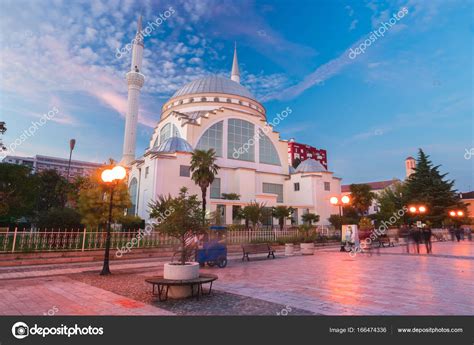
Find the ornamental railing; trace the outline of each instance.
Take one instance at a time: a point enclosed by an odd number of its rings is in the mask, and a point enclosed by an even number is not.
[[[20,229],[16,228],[12,231],[7,229],[0,230],[0,253],[37,252],[76,251],[104,250],[107,232],[103,231],[87,231],[87,229],[42,230]],[[225,239],[228,244],[236,244],[256,242],[274,242],[295,239],[302,235],[297,227],[284,227],[281,231],[279,227],[263,227],[255,230],[249,229],[238,229],[225,231]],[[131,231],[111,231],[111,248],[119,249],[123,247],[144,248],[154,248],[164,246],[174,246],[180,243],[168,235],[153,231],[148,233],[143,231],[135,230]],[[338,236],[338,231],[319,226],[314,229],[321,237],[329,237]]]

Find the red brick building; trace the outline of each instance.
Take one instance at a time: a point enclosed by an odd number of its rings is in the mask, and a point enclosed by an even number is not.
[[[288,143],[288,150],[289,164],[292,165],[294,159],[298,158],[303,161],[309,158],[315,159],[315,160],[320,162],[326,169],[328,168],[327,163],[327,154],[326,150],[322,149],[318,149],[309,145],[298,143],[291,139]]]

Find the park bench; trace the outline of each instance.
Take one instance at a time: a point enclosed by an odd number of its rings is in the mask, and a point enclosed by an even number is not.
[[[200,295],[208,295],[211,293],[213,280],[214,281],[218,279],[218,275],[208,274],[200,274],[198,278],[185,280],[178,280],[166,279],[162,276],[153,277],[144,280],[146,282],[152,285],[152,292],[153,296],[157,296],[159,299],[159,301],[167,301],[168,295],[169,287],[174,286],[189,286],[191,290],[191,297],[195,297],[199,300]],[[209,288],[207,293],[204,293],[203,284],[210,284]]]
[[[274,259],[275,258],[274,251],[270,246],[268,243],[264,243],[260,244],[246,244],[242,245],[243,255],[242,262],[246,257],[248,262],[249,260],[249,254],[267,254],[267,259],[268,257],[269,259],[271,255]]]

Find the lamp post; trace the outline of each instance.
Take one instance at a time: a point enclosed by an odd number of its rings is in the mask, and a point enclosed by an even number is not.
[[[413,215],[420,215],[420,216],[424,215],[427,211],[427,207],[425,205],[421,205],[415,206],[417,205],[411,205],[413,206],[408,206],[408,208],[409,212]]]
[[[349,204],[351,200],[349,196],[345,195],[341,197],[340,198],[335,196],[331,197],[330,199],[330,203],[335,206],[339,206],[339,214],[341,222],[341,235],[342,233],[342,225],[343,220],[342,219],[343,211],[342,207]],[[341,242],[341,247],[340,251],[345,253],[345,246],[343,242],[342,244]],[[342,242],[342,238],[341,241]]]
[[[71,164],[72,152],[74,149],[76,141],[75,139],[71,139],[70,142],[70,154],[68,163],[67,176],[66,180],[69,181],[70,169]]]
[[[113,201],[114,191],[119,182],[126,177],[126,171],[124,167],[120,166],[116,166],[113,168],[104,170],[101,175],[101,179],[106,185],[110,187],[110,195],[109,210],[107,230],[106,240],[106,244],[104,257],[103,268],[100,275],[107,275],[111,274],[109,266],[110,240],[111,242],[111,225],[112,219]]]

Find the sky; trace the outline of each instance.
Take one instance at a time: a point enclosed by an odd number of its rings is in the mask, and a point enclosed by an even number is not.
[[[329,169],[342,178],[344,184],[404,178],[404,160],[422,148],[449,178],[455,180],[455,187],[462,192],[474,189],[473,52],[473,2],[452,0],[356,1],[321,0],[291,1],[198,0],[140,1],[118,0],[69,1],[55,0],[38,1],[0,0],[0,121],[5,121],[8,130],[3,137],[3,144],[13,149],[8,154],[31,156],[41,154],[68,158],[70,138],[78,141],[72,158],[97,162],[121,158],[127,95],[125,76],[130,67],[130,54],[125,48],[135,36],[137,15],[142,15],[144,27],[169,11],[174,12],[146,37],[142,72],[145,76],[145,84],[142,90],[137,141],[137,156],[148,147],[151,134],[160,117],[161,107],[183,84],[210,74],[230,76],[233,48],[237,42],[242,83],[264,104],[269,122],[288,106],[293,112],[275,128],[283,139],[291,139],[327,150]],[[10,146],[28,129],[43,118],[42,123],[18,145]],[[55,115],[46,121],[43,116],[49,112]]]

